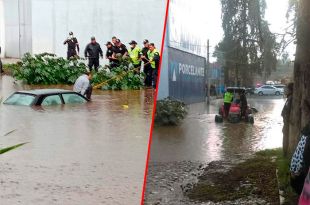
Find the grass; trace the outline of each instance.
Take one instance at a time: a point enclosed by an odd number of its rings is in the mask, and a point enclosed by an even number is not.
[[[212,201],[215,202],[232,201],[250,196],[257,198],[264,199],[267,203],[274,204],[279,204],[279,200],[278,181],[279,179],[279,186],[284,192],[284,196],[286,200],[285,204],[296,204],[297,197],[292,190],[290,186],[288,169],[289,161],[283,157],[282,150],[280,149],[274,149],[272,150],[268,150],[257,152],[252,158],[234,166],[226,172],[210,172],[206,171],[203,175],[199,177],[198,183],[186,194],[189,198],[195,201],[204,202]],[[278,170],[278,180],[277,180],[276,170]]]
[[[286,158],[283,156],[283,152],[281,148],[277,149],[274,149],[261,151],[256,153],[258,155],[271,158],[275,158],[275,161],[278,172],[277,177],[278,177],[279,185],[279,189],[284,192],[283,193],[283,197],[285,198],[284,204],[287,205],[293,204],[297,204],[298,196],[293,190],[291,186],[290,185],[290,171],[289,173],[290,160]]]

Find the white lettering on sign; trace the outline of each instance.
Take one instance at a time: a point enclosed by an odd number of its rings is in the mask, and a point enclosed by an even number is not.
[[[190,75],[195,76],[199,76],[204,77],[204,68],[202,67],[197,67],[193,65],[191,65],[179,63],[179,74]]]
[[[174,83],[176,80],[176,73],[174,68],[172,80]]]

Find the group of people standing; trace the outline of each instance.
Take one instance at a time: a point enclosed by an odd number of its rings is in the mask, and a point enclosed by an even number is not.
[[[120,59],[124,57],[130,58],[136,73],[139,73],[142,67],[146,77],[144,82],[145,86],[150,87],[156,88],[157,77],[160,61],[160,53],[156,48],[154,43],[150,43],[146,38],[143,42],[143,48],[141,49],[138,44],[135,40],[129,41],[130,48],[128,49],[121,41],[121,40],[114,36],[111,40],[106,43],[106,52],[105,57],[109,62],[109,68],[112,70],[120,65]],[[95,37],[91,37],[91,41],[86,47],[84,51],[84,56],[88,61],[88,66],[90,71],[94,70],[98,72],[99,64],[99,59],[104,57],[103,52],[99,43],[97,42]],[[78,41],[76,37],[74,37],[73,32],[69,32],[69,37],[63,43],[68,46],[67,55],[68,61],[70,58],[79,56],[80,49]]]

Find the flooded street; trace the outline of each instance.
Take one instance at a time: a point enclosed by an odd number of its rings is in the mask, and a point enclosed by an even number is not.
[[[189,109],[189,115],[180,126],[170,127],[158,127],[154,128],[151,152],[151,159],[149,168],[148,185],[146,193],[146,204],[195,204],[182,195],[185,189],[184,185],[195,181],[202,167],[213,161],[223,161],[236,162],[245,159],[255,152],[264,149],[277,148],[282,146],[282,120],[281,113],[285,100],[281,97],[263,96],[265,97],[249,97],[248,101],[251,106],[256,108],[259,112],[254,115],[255,121],[254,125],[243,122],[237,124],[233,124],[226,122],[222,124],[215,124],[214,118],[218,111],[221,101],[217,100],[211,102],[210,106],[203,104],[193,104]]]
[[[85,105],[41,107],[36,108],[0,105],[0,148],[24,142],[29,143],[0,157],[0,198],[1,204],[62,204],[70,205],[81,204],[85,205],[104,204],[139,204],[141,195],[143,181],[153,102],[153,90],[141,90],[137,91],[97,91],[93,93],[92,102]],[[0,81],[0,94],[4,99],[17,89],[29,89],[29,86],[22,88],[18,85],[13,83],[13,79],[5,75]],[[3,136],[12,130],[16,130],[9,135]]]

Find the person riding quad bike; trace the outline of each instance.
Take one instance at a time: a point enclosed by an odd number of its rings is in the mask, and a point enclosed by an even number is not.
[[[229,91],[234,94],[233,100],[230,106],[229,105],[229,110],[227,114],[226,115],[225,107],[225,103],[220,107],[219,111],[219,115],[215,115],[215,122],[223,122],[224,119],[226,119],[230,122],[235,123],[239,122],[243,119],[247,122],[254,123],[254,117],[252,116],[252,112],[251,108],[248,107],[246,96],[245,89],[236,87],[237,88],[228,88],[227,91]]]

